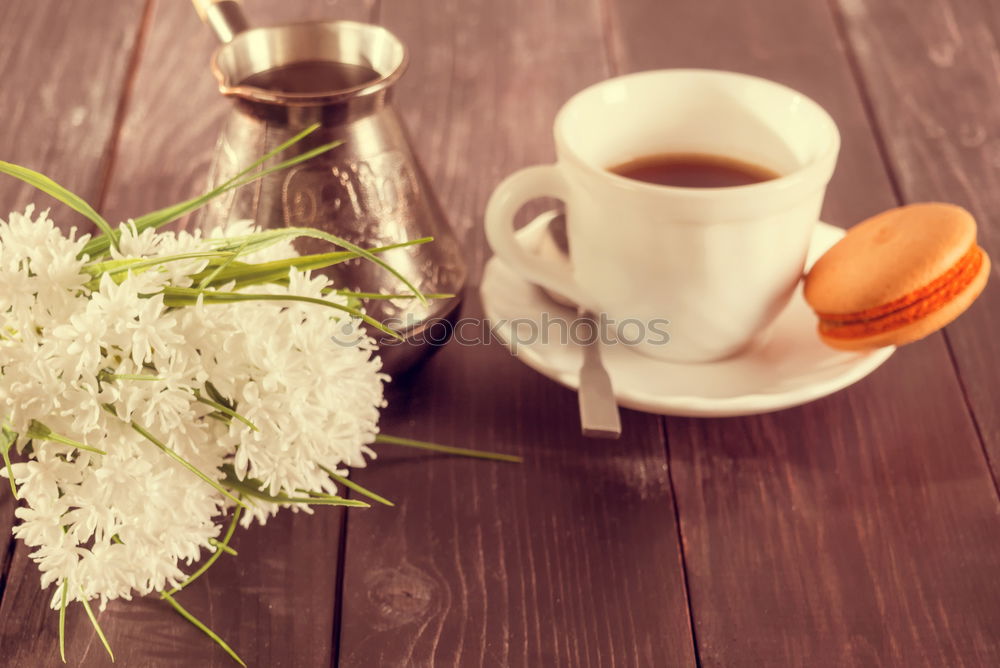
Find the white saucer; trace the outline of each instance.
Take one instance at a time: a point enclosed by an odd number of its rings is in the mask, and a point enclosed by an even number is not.
[[[888,347],[865,353],[840,352],[823,345],[816,334],[816,318],[804,300],[800,288],[775,322],[746,352],[720,362],[697,364],[663,362],[638,354],[622,343],[602,347],[602,358],[611,378],[619,405],[657,414],[702,417],[736,416],[769,412],[806,403],[833,393],[864,378],[890,357],[896,348]],[[543,312],[573,322],[576,312],[552,302],[541,290],[526,281],[494,256],[487,264],[480,288],[487,320],[510,350],[511,320],[541,322]],[[535,370],[569,388],[577,389],[582,349],[571,343],[561,343],[557,335],[518,345],[514,356]],[[821,222],[816,227],[809,254],[808,266],[844,235],[843,230]],[[516,234],[529,249],[537,246],[551,212],[540,216]]]

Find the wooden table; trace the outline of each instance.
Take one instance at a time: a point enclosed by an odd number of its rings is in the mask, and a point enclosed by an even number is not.
[[[1000,290],[992,285],[973,309],[945,332],[900,351],[870,378],[829,398],[779,413],[736,419],[669,419],[625,410],[623,439],[617,443],[583,440],[578,434],[575,395],[523,367],[500,346],[448,347],[393,388],[383,423],[386,432],[525,455],[521,466],[400,453],[389,448],[357,480],[397,501],[396,508],[291,514],[239,535],[236,558],[227,557],[179,599],[234,646],[252,666],[814,666],[1000,666],[1000,504],[995,476],[1000,462]],[[412,65],[396,98],[473,267],[464,313],[481,315],[476,285],[489,252],[482,231],[483,204],[498,180],[518,167],[553,159],[550,126],[556,110],[574,91],[608,76],[641,69],[698,66],[760,74],[802,90],[828,108],[841,128],[844,145],[823,216],[842,227],[901,202],[939,199],[963,204],[978,216],[982,246],[1000,259],[1000,6],[992,0],[330,0],[324,2],[247,0],[249,14],[259,23],[334,17],[376,21],[395,31],[412,49]],[[214,42],[185,1],[6,0],[0,7],[0,157],[44,171],[89,199],[114,221],[200,192],[227,102],[218,96],[206,64]],[[57,622],[24,547],[8,539],[15,503],[0,490],[0,664],[15,668],[58,665]],[[124,666],[233,666],[222,651],[155,599],[110,606],[99,618]],[[100,667],[109,663],[78,605],[69,614],[67,651],[72,663]],[[3,213],[42,198],[6,178],[0,182]],[[82,222],[63,209],[55,210],[65,225]]]

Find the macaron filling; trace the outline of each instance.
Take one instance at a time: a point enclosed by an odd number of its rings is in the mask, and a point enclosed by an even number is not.
[[[983,262],[983,250],[974,243],[969,250],[947,271],[927,285],[890,302],[873,308],[847,314],[817,313],[820,319],[819,333],[832,338],[861,338],[885,332],[909,324],[940,308],[970,285],[979,273]]]

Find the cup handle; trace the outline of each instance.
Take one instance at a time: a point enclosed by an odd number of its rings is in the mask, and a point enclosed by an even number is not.
[[[513,173],[498,185],[491,196],[486,208],[485,225],[487,240],[496,255],[527,280],[541,287],[564,296],[579,305],[586,305],[588,301],[570,273],[562,267],[549,263],[527,251],[517,239],[513,225],[515,215],[524,204],[539,197],[554,197],[565,201],[569,190],[557,165],[540,165],[526,168]]]

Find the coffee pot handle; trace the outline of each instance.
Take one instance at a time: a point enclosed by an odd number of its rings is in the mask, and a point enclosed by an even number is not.
[[[533,199],[544,197],[553,197],[566,201],[568,195],[566,183],[557,165],[540,165],[523,169],[508,176],[494,191],[487,205],[485,217],[485,230],[488,242],[495,254],[525,279],[549,291],[572,301],[577,305],[587,307],[589,300],[574,279],[567,263],[556,263],[528,251],[515,235],[514,217],[522,206]],[[550,215],[549,223],[556,217]]]
[[[248,29],[249,24],[243,12],[242,0],[191,0],[201,20],[212,29],[223,44],[229,43],[238,34]]]

